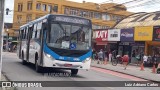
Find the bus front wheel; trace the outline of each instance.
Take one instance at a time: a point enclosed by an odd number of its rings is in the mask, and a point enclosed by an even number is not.
[[[37,59],[35,65],[36,72],[41,73],[42,71],[42,67],[38,65]]]
[[[78,71],[78,69],[71,69],[71,75],[77,75]]]

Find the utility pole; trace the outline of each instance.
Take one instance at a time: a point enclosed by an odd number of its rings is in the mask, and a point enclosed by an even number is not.
[[[4,27],[4,8],[5,0],[0,0],[0,79],[1,81],[1,76],[2,72],[1,74],[2,68],[2,57],[3,43],[3,32],[2,34]]]

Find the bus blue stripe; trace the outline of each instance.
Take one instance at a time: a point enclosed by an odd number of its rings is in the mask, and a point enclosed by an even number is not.
[[[58,60],[66,61],[77,62],[81,62],[86,59],[86,58],[91,57],[92,53],[91,50],[87,53],[82,56],[78,57],[72,57],[60,56],[53,51],[47,47],[46,42],[44,45],[44,52],[51,55],[52,57]]]

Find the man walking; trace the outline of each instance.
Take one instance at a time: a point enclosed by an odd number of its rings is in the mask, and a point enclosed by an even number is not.
[[[98,60],[97,64],[101,64],[99,63],[103,64],[104,57],[103,59],[104,55],[102,48],[98,54]]]

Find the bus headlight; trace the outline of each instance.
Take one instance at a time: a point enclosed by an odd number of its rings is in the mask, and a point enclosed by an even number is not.
[[[87,59],[81,62],[84,63],[85,63],[91,60],[91,58],[85,58]]]
[[[47,54],[45,55],[49,58],[51,58],[51,55]]]
[[[49,54],[45,54],[46,57],[51,59],[54,60],[56,60]]]

